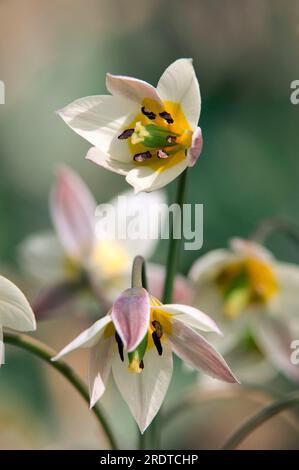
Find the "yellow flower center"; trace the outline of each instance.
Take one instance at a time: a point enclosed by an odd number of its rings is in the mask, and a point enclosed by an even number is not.
[[[271,267],[265,262],[257,258],[249,257],[249,258],[231,263],[223,269],[217,277],[216,282],[220,288],[223,294],[225,302],[224,312],[231,319],[239,315],[245,307],[261,304],[265,304],[278,292],[278,283]]]
[[[99,269],[100,276],[105,279],[109,279],[122,274],[122,273],[126,272],[129,265],[130,259],[128,253],[126,249],[122,243],[116,240],[104,240],[97,243],[94,248],[91,258],[91,263],[94,267]]]
[[[133,159],[137,165],[148,166],[156,171],[160,172],[167,168],[174,166],[185,158],[192,141],[192,130],[185,116],[179,103],[164,101],[162,108],[155,100],[145,99],[142,104],[141,109],[132,122],[128,124],[118,138],[127,140],[128,147]]]

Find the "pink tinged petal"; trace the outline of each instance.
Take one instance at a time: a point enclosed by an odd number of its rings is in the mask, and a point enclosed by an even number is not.
[[[135,169],[135,163],[134,165],[132,157],[130,162],[126,163],[121,161],[110,158],[109,156],[99,149],[95,147],[89,148],[89,150],[85,158],[90,161],[108,170],[113,172],[124,176],[128,174],[134,167]]]
[[[147,263],[147,277],[149,289],[148,289],[151,294],[158,299],[162,298],[163,292],[163,287],[165,279],[165,275],[166,271],[164,266],[162,265],[151,263]],[[187,304],[191,304],[193,297],[193,291],[192,286],[189,280],[182,275],[178,274],[175,278],[174,284],[173,299],[175,303]]]
[[[202,132],[200,128],[201,127],[197,127],[193,133],[191,146],[188,151],[187,154],[187,164],[189,167],[193,167],[196,163],[201,153],[203,145]]]
[[[111,315],[107,315],[94,323],[91,327],[84,331],[78,336],[53,358],[52,357],[52,361],[55,361],[59,359],[73,351],[79,348],[87,348],[95,346],[100,340],[104,332],[105,328],[111,321]]]
[[[142,104],[144,99],[149,99],[159,103],[163,108],[163,104],[157,92],[156,88],[144,81],[130,77],[125,76],[113,75],[108,73],[106,77],[106,86],[108,91],[113,95],[119,95],[123,97],[138,103],[138,104]]]
[[[112,360],[113,353],[116,352],[115,347],[115,340],[114,335],[107,338],[102,337],[100,341],[96,345],[92,347],[90,351],[89,368],[89,379],[90,401],[90,407],[91,409],[102,396],[105,391],[106,384],[111,370]]]
[[[33,305],[33,310],[38,320],[44,320],[54,316],[58,313],[59,309],[73,300],[76,296],[80,290],[81,285],[73,282],[67,281],[61,281],[49,287],[43,289],[38,296]]]
[[[165,70],[158,83],[157,90],[162,99],[180,103],[187,120],[194,131],[199,121],[201,106],[201,99],[198,81],[192,64],[192,59],[179,59],[173,63]],[[175,115],[171,117],[175,119]]]
[[[172,315],[173,319],[178,320],[182,322],[191,327],[207,332],[214,332],[218,334],[222,335],[222,333],[217,325],[213,319],[203,312],[193,307],[187,305],[173,304],[166,304],[158,308]]]
[[[134,119],[140,110],[136,103],[119,96],[91,96],[79,99],[57,112],[70,128],[93,145],[100,149],[100,150],[114,159],[122,161],[129,161],[131,157],[128,147],[122,140],[118,139],[118,137]]]
[[[13,283],[4,277],[0,275],[0,326],[12,329],[18,331],[34,331],[36,328],[36,322],[34,314],[28,301],[19,288]]]
[[[298,338],[297,332],[293,332],[287,323],[276,318],[272,318],[266,315],[266,311],[264,314],[260,315],[252,320],[251,326],[254,337],[257,343],[268,359],[271,364],[292,380],[299,383],[299,366],[291,363],[291,353],[292,355],[291,343]]]
[[[256,257],[261,259],[261,260],[270,262],[274,260],[274,257],[270,251],[260,244],[250,240],[240,239],[242,238],[232,238],[229,242],[229,246],[236,255],[247,257]]]
[[[93,246],[94,240],[94,219],[96,203],[85,184],[76,173],[66,167],[62,167],[58,172],[56,182],[52,192],[50,204],[52,218],[61,242],[69,256],[77,258],[81,258],[89,254]]]
[[[171,347],[167,340],[163,342],[163,352],[162,356],[158,356],[156,349],[152,348],[147,351],[144,357],[144,368],[141,373],[135,374],[128,371],[128,362],[126,357],[124,364],[116,354],[113,358],[113,363],[112,367],[114,379],[124,400],[127,402],[128,406],[142,433],[144,432],[158,412],[162,404],[168,388],[172,375],[173,365]]]
[[[172,322],[172,331],[169,338],[172,344],[173,351],[184,361],[189,365],[219,380],[231,383],[238,383],[238,381],[223,358],[206,339],[181,322],[174,320]]]
[[[148,330],[150,321],[150,299],[146,290],[142,288],[130,288],[123,292],[116,300],[113,305],[111,316],[116,329],[124,345],[125,350],[129,352],[133,351],[141,342]]]

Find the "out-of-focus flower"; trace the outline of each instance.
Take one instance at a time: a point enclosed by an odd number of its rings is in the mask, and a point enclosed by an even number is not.
[[[0,276],[0,367],[4,362],[4,353],[3,332],[3,328],[7,328],[18,331],[32,331],[36,329],[36,324],[33,312],[26,298],[17,286],[3,276]]]
[[[230,250],[218,249],[207,254],[194,263],[190,272],[190,277],[194,284],[195,299],[193,304],[206,310],[218,323],[224,333],[224,338],[222,352],[229,352],[243,340],[250,341],[249,333],[260,350],[264,353],[275,368],[280,370],[293,380],[299,381],[299,368],[291,363],[291,343],[299,332],[299,319],[298,315],[299,307],[299,268],[294,265],[277,261],[269,251],[257,243],[236,238],[230,241]]]
[[[143,239],[134,240],[129,237],[122,239],[113,238],[113,234],[109,235],[105,218],[95,217],[96,209],[96,202],[87,187],[78,175],[67,167],[63,167],[58,170],[56,181],[50,197],[50,207],[53,223],[57,234],[38,234],[30,237],[21,244],[20,251],[20,261],[26,270],[37,279],[49,284],[42,292],[35,304],[34,309],[39,318],[50,313],[63,304],[71,300],[90,282],[103,302],[110,303],[128,284],[133,257],[141,253],[147,260],[153,253],[157,245],[158,238],[147,237]],[[134,195],[131,190],[120,195],[125,199],[127,215],[133,216],[141,212],[143,225],[150,220],[152,232],[158,234],[160,226],[163,222],[166,207],[164,193],[160,191],[150,194],[144,194]],[[149,287],[153,286],[153,293],[160,292],[163,283],[165,271],[160,265],[150,264],[148,271]],[[190,291],[190,284],[184,277],[179,277],[175,284],[174,301],[191,300]],[[110,202],[111,208],[116,209],[118,202],[118,197]],[[150,212],[155,207],[155,218]]]
[[[173,304],[163,305],[142,287],[126,289],[115,301],[110,312],[87,330],[82,333],[59,353],[53,360],[59,359],[77,348],[84,347],[90,348],[90,360],[89,375],[91,402],[91,407],[100,399],[104,392],[111,369],[116,383],[124,399],[127,403],[141,431],[144,432],[158,411],[165,397],[172,375],[172,351],[188,364],[218,379],[231,383],[238,382],[222,357],[205,338],[200,335],[198,331],[221,333],[212,319],[197,309],[185,305]]]
[[[177,177],[187,167],[195,164],[202,150],[202,138],[201,129],[197,126],[200,114],[201,104],[200,90],[191,59],[179,59],[169,66],[162,75],[156,88],[144,81],[129,77],[107,74],[106,87],[112,95],[90,96],[75,101],[58,112],[64,121],[77,133],[94,145],[89,151],[86,158],[109,170],[125,176],[128,183],[132,185],[136,192],[144,191],[149,192],[163,187]]]

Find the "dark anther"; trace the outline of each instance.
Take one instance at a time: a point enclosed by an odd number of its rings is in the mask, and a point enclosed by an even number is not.
[[[142,113],[147,117],[149,118],[147,119],[154,120],[156,118],[156,114],[153,112],[147,109],[143,106],[141,109]]]
[[[159,116],[165,120],[168,124],[172,124],[174,121],[170,114],[166,111],[162,111],[164,112],[159,113]]]
[[[152,325],[155,329],[157,333],[157,335],[159,339],[161,338],[163,334],[163,330],[161,325],[159,321],[155,320],[152,323]]]
[[[157,350],[159,355],[161,356],[163,351],[163,350],[160,339],[158,336],[156,331],[155,330],[152,334],[153,341]]]
[[[161,149],[160,148],[157,152],[157,157],[160,159],[165,159],[169,158],[169,156],[166,152]]]
[[[123,133],[118,136],[118,139],[123,140],[123,139],[127,139],[132,136],[133,132],[134,134],[134,129],[126,129]]]
[[[160,339],[163,335],[163,330],[161,324],[156,320],[155,319],[152,323],[152,324],[155,329],[155,330],[152,334],[153,341],[155,345],[159,355],[162,355],[163,350]]]
[[[143,162],[151,158],[152,158],[152,153],[151,155],[150,151],[146,151],[146,152],[135,154],[133,158],[135,162]]]
[[[172,144],[174,144],[176,141],[176,136],[174,136],[170,135],[166,137],[166,139],[167,143]]]
[[[144,369],[144,363],[142,359],[139,364],[140,369]]]
[[[121,361],[124,362],[123,344],[121,339],[117,332],[115,332],[115,338],[118,346],[118,350]]]

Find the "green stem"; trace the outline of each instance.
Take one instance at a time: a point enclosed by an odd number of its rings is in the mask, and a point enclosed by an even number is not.
[[[261,425],[272,417],[276,415],[285,409],[293,407],[299,404],[299,392],[293,392],[284,398],[273,403],[265,407],[256,414],[250,418],[234,432],[232,436],[228,439],[222,448],[224,450],[231,450],[235,448],[251,433]]]
[[[147,286],[146,276],[145,269],[145,262],[143,257],[139,255],[134,258],[134,259],[133,263],[131,281],[131,285],[133,288],[136,287],[144,287],[146,290]]]
[[[69,383],[71,383],[87,403],[89,406],[89,393],[87,387],[68,365],[64,361],[52,362],[51,358],[57,354],[51,348],[39,341],[26,335],[7,332],[4,337],[6,343],[14,345],[27,351],[33,354],[61,373]],[[116,441],[106,419],[97,405],[91,409],[105,433],[108,441],[112,449],[117,449]]]
[[[166,266],[166,276],[164,288],[163,299],[163,303],[170,303],[172,299],[173,286],[176,273],[177,266],[181,239],[178,238],[174,239],[175,228],[175,223],[179,222],[176,220],[172,220],[170,231],[170,238],[167,261]],[[185,192],[186,186],[187,172],[187,168],[181,175],[179,179],[177,194],[176,199],[176,203],[182,208],[184,201]],[[180,234],[182,234],[183,221],[183,217],[181,215],[181,222],[180,220],[181,228]]]

